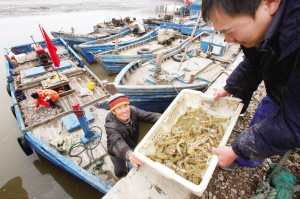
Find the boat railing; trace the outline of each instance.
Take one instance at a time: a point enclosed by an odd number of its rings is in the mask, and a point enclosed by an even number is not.
[[[64,40],[60,38],[60,39],[63,43],[65,47],[66,48],[67,48],[69,54],[75,58],[75,60],[77,60],[79,64],[78,66],[85,69],[87,71],[88,77],[89,75],[92,79],[96,79],[100,84],[102,88],[103,87],[103,83],[90,69],[86,66],[84,62],[74,51],[70,46],[68,46]]]
[[[179,53],[182,49],[183,51],[183,48],[187,45],[188,41],[191,38],[187,38],[184,42],[183,41],[181,45],[180,43],[180,45],[173,48],[164,53],[164,57],[163,62],[165,58],[166,60],[170,58],[170,56],[172,56]],[[193,42],[199,38],[200,40],[201,36],[205,35],[209,35],[207,34],[209,33],[203,32],[194,37],[192,41],[193,41]]]
[[[98,40],[89,41],[81,44],[79,45],[80,47],[92,45],[101,45],[101,42],[104,43],[120,37],[128,34],[132,31],[130,29],[119,33],[115,35],[110,36],[99,40],[100,44],[98,44]]]
[[[78,61],[79,64],[77,65],[82,68],[85,66],[85,65],[83,60],[76,54],[72,48],[68,45],[67,44],[62,38],[58,38],[63,44],[67,50],[69,54],[73,57],[74,57],[74,59]]]
[[[154,36],[156,37],[150,37],[149,39],[139,42],[128,45],[118,48],[119,53],[120,52],[134,48],[138,46],[141,46],[154,40],[157,40],[158,38],[158,36]],[[187,36],[183,35],[176,35],[174,36],[178,38],[182,37],[182,39],[187,39],[178,46],[175,47],[163,53],[166,54],[167,54],[174,51],[175,50],[182,47],[186,45],[189,38]],[[95,58],[99,58],[98,55],[106,55],[113,54],[115,51],[115,49],[112,50],[96,54],[95,57]],[[193,38],[193,40],[195,40],[205,34],[208,34],[205,32],[202,33]]]
[[[153,36],[155,37],[150,37],[149,39],[145,40],[135,43],[128,45],[123,46],[119,48],[118,47],[118,52],[120,52],[134,48],[138,46],[141,46],[145,44],[158,39],[158,36]],[[113,54],[115,51],[115,49],[112,50],[96,54],[95,57],[95,58],[99,56],[100,55],[106,55]]]
[[[123,85],[125,84],[125,80],[127,80],[129,79],[125,77],[128,73],[128,72],[132,74],[135,70],[134,66],[135,67],[139,67],[139,68],[149,64],[150,63],[155,64],[155,59],[151,60],[142,64],[142,62],[141,60],[137,60],[130,63],[126,66],[124,68],[116,77],[114,83],[115,85],[119,85],[119,84]],[[167,54],[164,55],[163,58],[162,62],[164,62],[172,58],[173,56],[174,55],[180,53],[186,45],[189,38],[181,45],[182,46],[176,48],[172,51]],[[203,32],[192,39],[194,41],[204,35],[206,35],[209,33]]]
[[[120,72],[116,77],[114,83],[116,85],[120,85],[118,84],[124,85],[125,83],[124,79],[125,80],[128,81],[128,75],[127,77],[128,72],[132,74],[137,69],[135,68],[140,68],[141,66],[141,60],[136,60],[132,62],[125,66],[126,67],[122,70]]]

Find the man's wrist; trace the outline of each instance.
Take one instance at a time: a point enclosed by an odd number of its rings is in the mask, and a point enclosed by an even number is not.
[[[130,161],[129,158],[130,154],[134,152],[132,150],[128,150],[125,155],[126,160],[129,161]]]

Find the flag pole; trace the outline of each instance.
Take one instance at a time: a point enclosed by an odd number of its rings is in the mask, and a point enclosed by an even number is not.
[[[61,85],[63,89],[69,105],[71,110],[72,108],[72,107],[70,103],[67,95],[63,84],[61,78],[61,77],[58,72],[58,69],[60,64],[60,60],[56,52],[57,50],[56,46],[54,45],[52,41],[47,34],[43,28],[42,28],[39,23],[39,27],[41,31],[43,37],[46,45],[54,66],[54,70],[56,69],[57,74],[60,81]]]

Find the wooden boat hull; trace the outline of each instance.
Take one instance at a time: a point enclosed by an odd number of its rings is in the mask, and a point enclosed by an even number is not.
[[[40,140],[33,132],[35,127],[34,125],[30,128],[26,127],[25,123],[23,119],[25,117],[22,113],[20,108],[21,106],[15,95],[15,88],[13,75],[11,71],[13,67],[8,59],[5,62],[7,82],[9,86],[9,90],[12,100],[13,106],[12,110],[16,117],[17,121],[21,134],[28,143],[32,149],[53,163],[58,166],[82,180],[88,183],[95,188],[101,192],[105,194],[113,187],[106,182],[95,176],[95,175],[79,166],[65,156],[59,153]],[[53,39],[53,43],[57,46],[59,45],[64,47],[72,58],[72,59],[78,63],[77,67],[83,68],[86,72],[100,83],[102,83],[86,66],[82,60],[61,38]],[[32,51],[31,46],[33,44],[25,44],[27,45],[15,46],[27,52]],[[60,118],[54,119],[56,118],[50,118],[48,122],[52,120],[58,120],[60,123]],[[8,56],[7,50],[8,49],[4,49],[4,54]],[[45,46],[44,40],[41,43],[44,48]],[[108,98],[109,94],[104,97]],[[32,88],[35,85],[31,85]],[[39,126],[39,123],[35,124]],[[68,114],[67,112],[63,114]],[[39,77],[35,78],[38,79]]]
[[[145,63],[138,61],[132,62],[123,68],[121,72],[116,77],[114,83],[115,87],[122,93],[123,93],[128,97],[131,104],[141,109],[148,111],[164,111],[181,90],[187,89],[203,91],[222,74],[223,68],[218,61],[223,62],[224,66],[232,64],[239,50],[239,45],[233,45],[220,57],[212,57],[209,59],[196,55],[182,62],[182,66],[173,56],[181,52],[183,49],[179,49],[164,55],[160,68],[155,68],[155,59]],[[156,69],[162,72],[158,77],[157,75]],[[198,46],[197,42],[193,42],[193,45]],[[155,74],[156,76],[157,77],[153,78]]]
[[[117,87],[121,93],[124,93],[128,98],[131,104],[132,105],[143,110],[148,111],[163,111],[167,109],[167,108],[179,93],[181,90],[186,89],[190,89],[199,91],[203,91],[208,85],[208,83],[201,83],[203,84],[193,85],[186,85],[178,87],[174,87],[169,85],[165,86],[154,86],[142,87],[134,86],[134,89],[130,86],[118,85]]]
[[[166,109],[179,93],[182,89],[189,89],[201,91],[207,87],[208,83],[186,84],[173,86],[173,85],[125,85],[124,81],[128,80],[128,73],[132,73],[138,68],[142,66],[142,62],[132,62],[125,67],[118,75],[115,80],[114,84],[119,91],[120,92],[125,94],[128,98],[131,104],[136,107],[146,111],[162,111],[166,110]]]
[[[106,71],[108,75],[117,74],[128,64],[136,60],[146,61],[151,59],[155,59],[156,55],[154,54],[148,54],[146,55],[141,55],[143,56],[135,55],[129,56],[113,55],[109,55],[101,56],[101,58],[96,59],[102,68]]]
[[[101,31],[101,32],[106,33],[108,33],[100,36],[99,37],[98,33],[93,32],[88,34],[78,34],[70,32],[51,31],[52,36],[55,38],[63,38],[65,42],[68,42],[68,46],[69,45],[73,48],[74,45],[78,45],[86,42],[93,41],[99,39],[104,39],[105,37],[112,36],[119,34],[129,29],[130,26],[126,26],[120,30],[106,29],[102,28]]]
[[[177,30],[181,30],[183,26],[184,27],[188,27],[192,28],[196,25],[194,24],[183,25],[172,22],[161,22],[160,25],[161,28],[171,28]]]
[[[114,54],[113,51],[109,51],[104,53],[100,53],[95,55],[95,58],[103,69],[107,72],[108,75],[114,74],[118,74],[126,65],[134,61],[138,60],[142,62],[145,62],[149,60],[154,59],[156,58],[156,54],[144,54],[140,55],[136,54],[122,54],[122,51],[123,52],[136,47],[143,48],[143,46],[147,45],[147,43],[157,39],[157,37],[153,38],[150,38],[141,42],[122,47],[118,49],[120,53],[119,55]],[[187,40],[185,40],[177,46],[173,48],[164,50],[161,54],[165,55],[169,53],[171,53],[183,47],[187,44]],[[201,31],[197,36],[193,38],[193,40],[197,40],[201,35],[206,34],[208,33],[206,32],[201,34]],[[186,38],[185,36],[179,35],[175,35],[175,37]]]
[[[101,44],[111,39],[113,39],[110,37],[108,38],[105,39],[107,40],[103,40],[103,42],[100,40],[100,44],[98,44],[97,45],[97,41],[89,42],[81,44],[76,46],[77,45],[74,46],[82,56],[84,56],[87,62],[92,63],[96,63],[96,61],[94,57],[94,54],[99,53],[101,53],[109,51],[115,49],[115,44],[113,43],[105,44]],[[143,41],[155,36],[156,35],[159,28],[156,28],[155,30],[148,33],[136,39],[118,44],[118,46],[119,48],[127,45],[133,44],[138,42]],[[116,35],[113,37],[114,39],[117,38],[121,36],[120,34]],[[126,31],[125,31],[128,35],[130,33]]]

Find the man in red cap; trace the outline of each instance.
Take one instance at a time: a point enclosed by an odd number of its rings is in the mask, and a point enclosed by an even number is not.
[[[114,172],[117,177],[122,177],[126,171],[126,161],[130,162],[133,166],[137,167],[145,163],[136,157],[133,151],[137,144],[140,132],[139,131],[139,122],[142,122],[154,124],[158,120],[161,115],[160,113],[156,113],[148,112],[144,111],[132,106],[129,106],[129,102],[127,97],[123,93],[118,93],[110,97],[109,101],[111,112],[107,115],[105,125],[107,136],[107,142],[108,154],[110,155],[112,163],[114,164]]]

